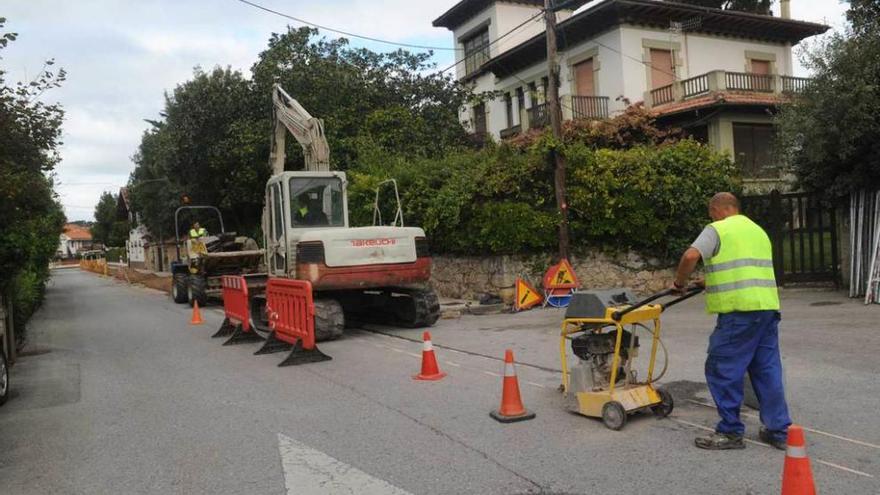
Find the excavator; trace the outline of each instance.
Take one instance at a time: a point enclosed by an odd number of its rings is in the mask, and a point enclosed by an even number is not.
[[[440,308],[438,297],[430,286],[431,264],[425,232],[422,228],[404,226],[396,184],[397,212],[391,225],[381,225],[381,214],[374,214],[374,226],[350,227],[349,220],[346,176],[344,172],[331,170],[329,146],[325,137],[323,121],[310,115],[303,106],[276,84],[272,96],[275,127],[271,145],[270,162],[272,173],[265,190],[265,205],[262,222],[265,244],[265,262],[269,277],[284,277],[310,281],[313,289],[316,310],[315,331],[317,340],[331,340],[340,337],[348,321],[372,322],[412,328],[431,326],[438,320]],[[304,171],[285,171],[285,145],[288,131],[303,148]],[[258,329],[268,329],[264,295],[256,295],[251,300],[252,319]],[[258,278],[246,277],[252,281],[257,292],[263,284]],[[379,208],[377,191],[376,212]]]

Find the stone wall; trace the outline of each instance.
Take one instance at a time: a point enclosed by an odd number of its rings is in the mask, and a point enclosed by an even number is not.
[[[512,303],[516,278],[524,278],[539,288],[543,275],[552,262],[549,256],[511,256],[469,257],[435,256],[433,261],[432,284],[442,298],[476,299],[483,293],[499,295],[507,303]],[[662,290],[673,277],[673,269],[654,259],[647,259],[634,253],[614,255],[598,252],[592,252],[571,257],[572,265],[584,288],[606,288],[627,287],[644,294]]]

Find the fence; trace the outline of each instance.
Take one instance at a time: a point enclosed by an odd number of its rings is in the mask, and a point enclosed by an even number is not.
[[[761,92],[765,92],[770,93],[774,91],[773,84],[773,76],[761,74],[733,72],[726,72],[726,86],[728,90],[737,90]]]
[[[688,98],[710,92],[709,91],[709,75],[707,74],[701,75],[681,81],[682,89],[684,98]]]
[[[323,354],[317,349],[315,337],[315,309],[311,285],[309,281],[277,278],[270,278],[266,288],[266,309],[271,327],[274,333],[274,337],[283,342],[294,345],[292,352],[279,366],[285,366],[328,360],[331,358]]]
[[[609,97],[583,96],[572,96],[572,107],[573,118],[578,119],[603,119],[608,117],[608,113]]]
[[[670,84],[670,85],[665,86],[651,90],[651,100],[654,106],[672,102],[675,100],[674,91],[674,86]]]
[[[837,230],[837,214],[834,205],[823,200],[819,195],[811,193],[795,193],[781,194],[777,190],[768,195],[743,197],[743,212],[765,229],[773,245],[774,269],[778,284],[809,282],[828,282],[839,283],[839,260]]]
[[[858,297],[865,296],[865,303],[880,303],[880,191],[871,192],[861,191],[850,196],[850,254],[852,258],[850,265],[850,297]]]
[[[542,103],[534,106],[528,109],[529,126],[533,128],[539,128],[548,126],[550,124],[549,119],[549,111],[546,103]]]

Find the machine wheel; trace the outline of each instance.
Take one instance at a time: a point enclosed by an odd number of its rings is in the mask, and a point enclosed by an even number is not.
[[[200,307],[204,307],[207,302],[207,279],[201,275],[190,275],[189,280],[189,286],[188,297],[191,307],[197,301]]]
[[[661,399],[660,403],[651,407],[653,414],[659,418],[665,418],[673,411],[674,403],[672,395],[665,388],[658,388],[656,391]]]
[[[1,347],[0,349],[0,405],[3,405],[7,400],[9,396],[10,384],[8,363],[6,359],[5,353]]]
[[[175,273],[173,276],[171,294],[173,301],[180,304],[187,303],[189,298],[188,293],[187,275],[184,273]]]
[[[603,406],[602,411],[602,420],[606,427],[616,431],[620,430],[625,426],[627,418],[627,414],[622,404],[616,401],[610,401]]]
[[[315,313],[315,338],[317,342],[324,341],[334,340],[342,336],[345,326],[345,318],[342,305],[336,299],[314,299]]]

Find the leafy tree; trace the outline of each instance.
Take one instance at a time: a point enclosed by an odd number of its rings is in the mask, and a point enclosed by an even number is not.
[[[109,192],[103,192],[94,212],[95,222],[91,227],[91,233],[95,241],[99,242],[108,247],[113,246],[118,247],[123,246],[128,237],[128,226],[127,221],[118,219],[117,206],[118,196]]]
[[[63,110],[58,104],[45,104],[40,99],[44,93],[59,86],[65,79],[64,70],[53,71],[53,60],[48,60],[33,80],[11,84],[6,81],[6,71],[0,68],[0,291],[13,294],[14,300],[16,331],[20,339],[24,336],[24,323],[39,303],[48,274],[48,265],[58,246],[60,233],[65,219],[53,188],[51,174],[59,159],[57,150],[60,143]],[[0,17],[0,51],[17,38],[16,33],[2,33],[6,18]]]
[[[803,62],[813,73],[812,82],[789,104],[784,107],[778,119],[780,147],[783,161],[796,175],[802,187],[812,190],[822,191],[831,196],[840,196],[859,189],[880,187],[880,121],[876,118],[880,108],[880,39],[878,35],[877,2],[864,0],[853,0],[847,16],[852,23],[852,29],[843,34],[835,33],[804,53]]]
[[[705,7],[754,13],[765,15],[770,15],[773,0],[673,0],[680,3],[685,3]]]

